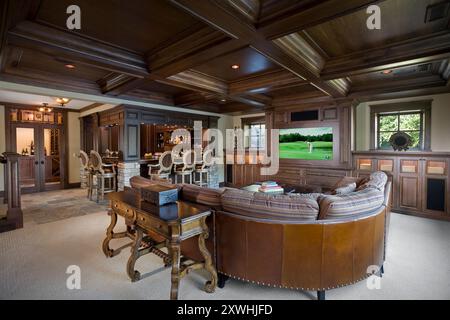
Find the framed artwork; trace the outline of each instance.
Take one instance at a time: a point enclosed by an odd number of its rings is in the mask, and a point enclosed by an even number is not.
[[[34,116],[35,120],[35,121],[42,122],[43,118],[43,113],[41,112],[35,112]]]

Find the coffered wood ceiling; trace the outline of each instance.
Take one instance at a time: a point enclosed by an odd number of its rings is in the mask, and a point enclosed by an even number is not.
[[[389,98],[448,92],[450,45],[449,17],[445,6],[437,7],[436,12],[444,16],[430,22],[426,19],[428,11],[445,0],[390,0],[380,1],[358,0],[129,0],[1,0],[0,49],[0,80],[42,86],[98,95],[102,95],[222,113],[250,112],[272,107],[326,101],[332,102]],[[66,27],[66,8],[74,3],[82,9],[81,30],[69,31]],[[366,9],[372,3],[381,7],[382,30],[369,30],[366,26],[367,16]],[[69,70],[66,65],[76,66]]]

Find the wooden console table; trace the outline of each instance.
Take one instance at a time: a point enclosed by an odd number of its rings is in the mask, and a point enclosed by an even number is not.
[[[170,299],[178,299],[178,290],[180,279],[186,275],[190,270],[204,268],[210,273],[211,279],[205,283],[205,292],[213,293],[217,284],[217,274],[210,254],[206,247],[205,242],[209,235],[206,219],[211,213],[211,208],[183,201],[159,207],[139,199],[139,195],[132,191],[110,193],[111,207],[109,213],[111,217],[111,222],[107,230],[107,235],[103,243],[103,251],[107,257],[112,257],[117,253],[108,246],[112,239],[128,237],[134,240],[127,266],[127,271],[132,281],[140,280],[140,273],[134,270],[135,263],[138,258],[149,253],[153,253],[162,258],[166,266],[172,264]],[[201,263],[182,259],[180,249],[180,242],[187,239],[199,235],[198,245],[205,261]],[[127,232],[115,233],[113,230],[117,222],[118,214],[126,219]],[[156,234],[162,241],[157,240],[149,235]],[[167,247],[168,253],[162,251],[162,247]]]

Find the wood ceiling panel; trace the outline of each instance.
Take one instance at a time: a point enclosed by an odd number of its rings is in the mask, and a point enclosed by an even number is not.
[[[82,15],[81,24],[81,30],[74,32],[137,52],[143,53],[150,50],[192,26],[198,24],[197,20],[170,5],[166,1],[156,0],[134,0],[130,1],[124,0],[79,0],[75,3],[80,6]],[[75,2],[71,0],[43,0],[37,16],[38,20],[66,29],[66,8]]]
[[[279,68],[278,66],[268,59],[251,48],[246,48],[214,59],[209,62],[194,68],[195,70],[209,75],[226,81],[233,81],[252,74]],[[230,67],[235,64],[240,65],[239,69],[235,70]]]
[[[381,30],[369,30],[366,26],[366,21],[369,16],[363,9],[359,11],[330,21],[308,29],[306,31],[314,40],[327,54],[331,58],[362,50],[375,48],[384,45],[397,42],[443,30],[447,27],[448,22],[448,18],[439,19],[429,23],[425,23],[426,6],[442,2],[442,0],[386,0],[378,4],[381,10]]]

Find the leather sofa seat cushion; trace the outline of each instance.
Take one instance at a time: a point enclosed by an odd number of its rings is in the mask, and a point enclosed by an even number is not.
[[[255,193],[243,190],[237,190],[229,189],[224,192],[222,196],[222,205],[224,210],[233,213],[261,218],[269,217],[274,218],[293,218],[303,220],[316,220],[319,212],[319,206],[317,200],[320,194],[300,194],[278,195],[274,195],[257,192]]]
[[[360,191],[341,195],[323,195],[319,197],[320,211],[319,219],[333,219],[352,216],[355,216],[368,213],[381,207],[384,202],[384,192],[375,188],[366,188]]]
[[[187,201],[209,206],[217,210],[222,210],[221,196],[224,191],[223,189],[216,189],[201,187],[196,185],[188,184],[183,184],[181,190],[181,199]]]

